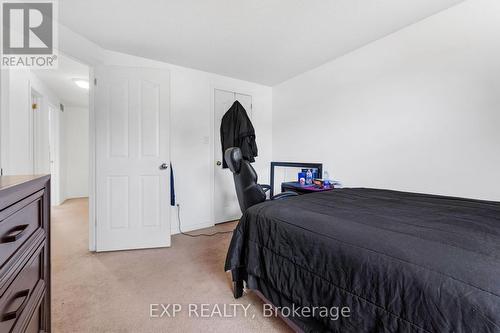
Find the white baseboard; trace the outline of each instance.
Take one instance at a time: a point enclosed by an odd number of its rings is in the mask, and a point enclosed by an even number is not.
[[[183,232],[188,232],[206,228],[213,227],[214,227],[214,225],[211,221],[207,221],[207,222],[196,224],[191,224],[187,225],[183,224],[181,227]],[[178,222],[176,219],[172,219],[171,224],[171,235],[181,234],[180,233],[178,226]]]

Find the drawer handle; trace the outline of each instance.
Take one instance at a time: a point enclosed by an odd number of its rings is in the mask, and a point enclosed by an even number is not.
[[[11,300],[10,304],[11,303],[15,300],[24,297],[24,299],[20,305],[17,309],[18,310],[8,312],[3,314],[2,317],[1,321],[7,321],[18,318],[24,309],[26,305],[29,298],[30,289],[26,289],[16,293]]]
[[[7,234],[2,237],[1,242],[4,243],[14,242],[21,238],[22,235],[26,230],[29,225],[27,224],[23,224],[25,225],[19,225],[13,228],[9,231],[8,230]]]

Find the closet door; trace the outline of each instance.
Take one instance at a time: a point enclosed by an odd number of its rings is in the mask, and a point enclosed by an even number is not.
[[[216,224],[239,219],[241,217],[241,213],[236,195],[233,176],[230,170],[222,168],[222,152],[220,136],[220,129],[221,121],[223,116],[237,99],[244,108],[251,120],[252,118],[252,96],[245,94],[230,91],[215,89],[214,94],[214,114],[215,118],[214,125],[214,165],[214,219]]]

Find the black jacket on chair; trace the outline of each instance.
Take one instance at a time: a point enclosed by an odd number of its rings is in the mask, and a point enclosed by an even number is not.
[[[243,158],[250,162],[254,162],[258,152],[255,140],[255,130],[243,106],[237,101],[235,101],[229,110],[223,116],[220,129],[220,135],[221,139],[223,168],[228,168],[227,164],[224,158],[224,152],[231,147],[236,147],[240,148]]]

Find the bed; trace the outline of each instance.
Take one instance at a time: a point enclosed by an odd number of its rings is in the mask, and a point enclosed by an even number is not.
[[[351,316],[336,318],[319,313],[302,315],[292,314],[287,317],[304,332],[500,332],[500,203],[375,189],[353,188],[305,195],[278,201],[263,202],[248,209],[235,229],[227,255],[225,270],[231,272],[236,286],[246,280],[247,287],[256,291],[277,307],[349,307]]]

